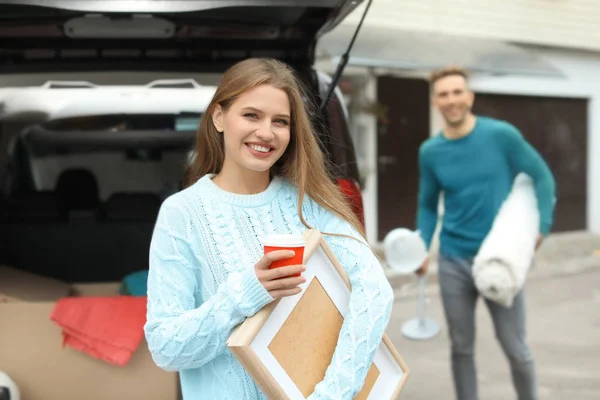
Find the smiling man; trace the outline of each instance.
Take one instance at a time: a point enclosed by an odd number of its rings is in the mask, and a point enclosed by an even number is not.
[[[474,357],[475,327],[475,306],[479,296],[471,274],[472,261],[492,225],[499,208],[510,192],[514,178],[521,171],[533,178],[541,220],[536,248],[551,230],[555,201],[555,182],[549,167],[538,153],[524,138],[517,128],[507,122],[473,114],[471,110],[475,96],[468,86],[467,74],[462,68],[449,67],[431,74],[432,100],[445,122],[444,130],[422,144],[419,151],[420,178],[417,225],[429,249],[438,219],[438,201],[440,193],[444,192],[444,213],[440,235],[439,278],[444,308],[452,345],[452,371],[458,400],[478,400],[477,378]],[[533,358],[526,341],[524,294],[522,290],[516,297],[510,310],[486,300],[499,342],[510,363],[513,383],[519,400],[534,400],[538,398]],[[417,273],[422,275],[428,271],[428,259]]]

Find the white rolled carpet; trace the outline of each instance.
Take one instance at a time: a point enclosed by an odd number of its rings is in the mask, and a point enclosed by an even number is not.
[[[535,246],[539,233],[540,217],[532,179],[528,175],[520,173],[516,177],[509,195],[500,208],[490,231],[484,240],[474,260],[472,272],[476,286],[481,295],[507,308],[511,307],[515,296],[522,288],[525,282],[535,254]]]

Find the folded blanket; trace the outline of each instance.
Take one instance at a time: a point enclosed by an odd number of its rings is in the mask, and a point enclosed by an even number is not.
[[[49,318],[63,329],[63,344],[85,353],[91,356],[119,366],[125,366],[143,339],[143,329],[146,319],[146,304],[147,300],[145,296],[118,296],[114,297],[68,297],[58,300]]]
[[[514,300],[514,296],[521,290],[524,284],[535,254],[535,246],[539,233],[539,224],[540,218],[533,183],[530,177],[522,173],[516,177],[510,193],[498,212],[490,231],[484,240],[477,255],[474,260],[472,273],[474,278],[475,284],[481,295],[505,307],[510,308]]]

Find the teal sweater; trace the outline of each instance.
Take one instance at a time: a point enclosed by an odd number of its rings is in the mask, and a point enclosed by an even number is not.
[[[438,219],[438,201],[440,192],[444,192],[444,212],[440,237],[440,254],[468,258],[475,256],[483,240],[489,231],[500,207],[510,192],[514,178],[521,171],[533,178],[540,215],[540,233],[546,235],[551,231],[555,201],[555,182],[549,167],[535,149],[526,141],[517,128],[506,122],[478,115],[473,132],[459,139],[447,139],[441,132],[421,145],[419,152],[420,181],[418,203],[417,226],[429,249]]]
[[[254,195],[238,195],[224,191],[214,184],[207,175],[190,187],[168,198],[161,207],[150,246],[147,319],[145,334],[150,352],[157,365],[166,370],[179,372],[184,400],[267,400],[265,396],[225,344],[236,326],[274,300],[257,279],[253,265],[264,255],[259,237],[274,233],[302,234],[305,230],[297,211],[298,190],[285,179],[276,177],[264,192]],[[308,400],[352,400],[361,388],[390,318],[394,295],[377,258],[367,246],[350,238],[324,235],[329,247],[348,274],[352,289],[347,310],[333,357],[323,380],[317,384]],[[361,237],[350,224],[320,206],[310,198],[304,197],[303,212],[306,220],[313,228],[326,232]]]

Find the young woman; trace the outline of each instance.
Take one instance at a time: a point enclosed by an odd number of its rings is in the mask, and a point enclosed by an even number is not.
[[[298,82],[291,70],[279,61],[265,59],[248,59],[233,66],[225,74],[200,124],[197,135],[196,156],[188,173],[188,187],[167,199],[161,207],[151,244],[148,286],[148,309],[145,333],[149,348],[157,365],[165,370],[179,371],[184,400],[237,400],[266,398],[227,347],[226,342],[235,327],[275,299],[298,294],[304,277],[288,277],[304,270],[302,265],[268,269],[272,261],[293,256],[286,251],[274,252],[265,257],[259,238],[267,234],[302,234],[309,226],[322,232],[335,255],[348,273],[352,288],[350,303],[331,364],[323,381],[318,384],[309,399],[352,399],[360,390],[390,317],[393,299],[393,292],[376,257],[365,243],[360,225],[343,196],[327,174],[324,160],[307,115]]]

